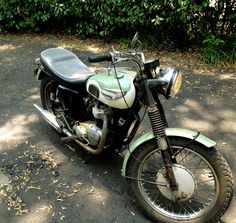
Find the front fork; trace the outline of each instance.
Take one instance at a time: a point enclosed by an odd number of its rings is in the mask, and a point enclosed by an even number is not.
[[[163,108],[160,101],[158,97],[154,100],[152,92],[150,88],[146,84],[146,91],[147,95],[146,100],[148,107],[148,114],[155,139],[156,139],[157,145],[160,150],[166,170],[166,176],[169,180],[171,190],[175,191],[176,189],[177,191],[177,185],[175,177],[173,170],[173,163],[177,163],[173,155],[173,152],[168,142],[168,140],[166,136],[165,130],[168,126],[165,116]]]
[[[171,190],[177,190],[177,185],[175,177],[172,166],[173,166],[173,163],[177,163],[173,155],[173,152],[168,142],[168,140],[165,133],[165,128],[168,127],[165,118],[164,114],[165,113],[161,114],[160,109],[162,109],[163,108],[156,105],[155,107],[148,107],[148,114],[151,124],[154,136],[156,140],[159,149],[160,149],[163,160],[166,170],[166,176],[169,180]]]

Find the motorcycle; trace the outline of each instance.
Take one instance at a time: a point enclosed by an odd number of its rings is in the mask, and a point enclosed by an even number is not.
[[[109,54],[91,56],[87,59],[91,63],[109,61],[109,67],[92,71],[72,52],[62,48],[49,48],[40,53],[40,57],[35,60],[35,72],[37,79],[41,81],[40,92],[42,107],[33,104],[47,122],[62,135],[62,142],[74,142],[91,154],[97,155],[107,150],[115,150],[124,157],[121,175],[126,178],[129,191],[133,199],[149,218],[157,222],[181,223],[217,222],[226,211],[230,204],[233,194],[233,181],[230,168],[220,152],[215,147],[216,143],[200,133],[185,129],[177,128],[169,128],[161,102],[160,95],[168,99],[175,96],[181,87],[182,77],[181,70],[174,68],[160,69],[159,59],[146,60],[143,52],[137,51],[120,52],[113,49]],[[151,123],[151,130],[145,134],[133,140],[136,133],[146,113]],[[132,41],[133,46],[140,42],[136,34]],[[121,63],[126,63],[129,67],[121,67]]]

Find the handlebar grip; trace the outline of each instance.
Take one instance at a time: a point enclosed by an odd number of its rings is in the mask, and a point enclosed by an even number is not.
[[[112,61],[112,56],[109,52],[108,54],[98,55],[88,57],[88,61],[91,62],[97,62],[108,61],[108,62]]]

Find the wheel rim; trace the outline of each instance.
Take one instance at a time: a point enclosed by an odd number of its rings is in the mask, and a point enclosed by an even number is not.
[[[55,83],[53,82],[48,82],[45,87],[44,92],[44,98],[45,106],[47,110],[53,113],[55,113],[55,108],[56,94],[56,90]]]
[[[217,199],[219,192],[219,183],[216,174],[214,170],[210,164],[204,157],[192,150],[186,148],[178,154],[176,158],[178,167],[179,165],[191,172],[194,176],[194,181],[196,184],[195,190],[189,198],[178,201],[175,201],[168,199],[160,188],[161,186],[154,185],[144,181],[152,181],[157,183],[158,172],[162,171],[165,169],[159,149],[153,151],[145,156],[138,169],[138,179],[142,179],[142,181],[138,181],[138,186],[141,193],[143,197],[150,207],[160,214],[168,218],[174,218],[177,220],[184,220],[198,218],[202,216],[208,212],[214,205]],[[183,147],[173,146],[172,148],[177,151]]]

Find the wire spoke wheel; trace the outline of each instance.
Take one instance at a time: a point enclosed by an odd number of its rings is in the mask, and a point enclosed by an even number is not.
[[[165,168],[160,151],[154,143],[150,143],[138,149],[134,154],[133,158],[130,162],[128,168],[128,176],[139,179],[138,181],[134,180],[129,180],[131,194],[145,212],[154,220],[164,222],[207,222],[213,219],[215,223],[223,214],[226,210],[232,198],[232,178],[228,178],[231,174],[226,162],[223,158],[214,148],[208,149],[201,145],[191,144],[186,149],[181,150],[186,142],[176,140],[170,140],[171,146],[174,152],[180,151],[176,157],[176,164],[173,164],[173,170],[178,187],[177,191],[173,191],[167,186],[162,186],[169,183]]]
[[[178,154],[177,159],[177,163],[180,165],[174,165],[178,170],[193,173],[188,175],[181,174],[179,175],[191,179],[179,179],[178,176],[177,171],[174,171],[181,193],[187,193],[183,189],[181,182],[186,183],[183,181],[193,181],[194,185],[191,189],[191,196],[187,199],[174,199],[175,196],[171,189],[162,186],[158,186],[140,181],[139,183],[139,188],[144,198],[152,208],[161,213],[167,217],[171,217],[174,215],[176,219],[181,220],[203,215],[215,204],[219,191],[219,184],[215,172],[207,161],[203,157],[191,150],[185,149]],[[158,172],[154,171],[153,166],[157,163],[162,163],[162,159],[159,150],[155,150],[146,156],[140,165],[138,172],[138,178],[143,180],[152,181],[159,183],[165,178],[156,176],[163,176],[165,172],[164,164],[160,167]],[[175,150],[182,149],[177,147],[172,147]],[[168,179],[166,179],[167,183]]]
[[[47,77],[45,77],[42,81],[41,83],[40,90],[42,104],[43,108],[55,114],[56,113],[56,109],[60,106],[60,103],[57,96],[57,86],[56,82],[55,82],[51,79]]]

